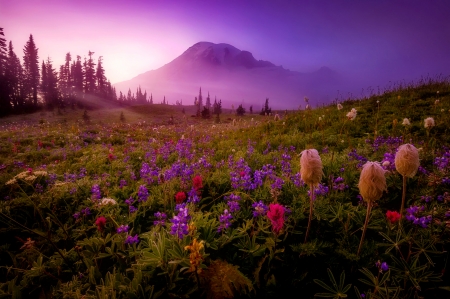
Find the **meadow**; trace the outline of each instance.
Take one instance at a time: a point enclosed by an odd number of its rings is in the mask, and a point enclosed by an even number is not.
[[[450,119],[450,86],[447,80],[427,80],[415,84],[400,86],[360,99],[346,99],[334,104],[309,110],[279,111],[278,116],[249,114],[239,117],[228,111],[220,115],[221,122],[191,117],[189,108],[184,117],[178,106],[158,105],[89,110],[49,111],[0,119],[0,298],[215,298],[450,298],[449,252],[450,248],[450,136],[448,130]],[[359,180],[364,164],[369,161],[383,168],[386,187],[379,197],[371,199],[361,195]],[[419,154],[420,166],[407,179],[396,167],[396,151],[403,144],[412,144]],[[315,184],[306,180],[299,161],[306,149],[315,149],[321,160],[321,172]],[[402,193],[405,192],[405,206],[401,215]],[[167,123],[170,116],[174,118],[173,124]]]

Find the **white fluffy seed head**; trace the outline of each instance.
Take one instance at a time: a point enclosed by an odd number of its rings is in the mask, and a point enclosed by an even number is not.
[[[321,159],[317,150],[315,149],[309,149],[301,152],[300,165],[300,170],[301,178],[306,184],[316,186],[320,183],[323,175],[323,167]]]
[[[417,149],[414,145],[410,144],[404,144],[399,147],[395,157],[395,165],[398,172],[403,176],[411,178],[416,174],[420,165],[419,158],[419,153]]]
[[[425,119],[424,122],[424,127],[427,128],[427,129],[435,126],[435,122],[433,118],[431,117],[429,117]]]
[[[368,161],[364,165],[361,172],[360,179],[358,185],[361,195],[366,202],[371,202],[376,201],[380,199],[383,193],[387,188],[385,174],[385,170],[380,166],[378,162],[373,162]]]

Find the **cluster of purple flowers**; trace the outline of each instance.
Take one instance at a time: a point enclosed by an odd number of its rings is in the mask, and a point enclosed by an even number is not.
[[[35,192],[39,193],[43,193],[44,190],[42,189],[44,189],[42,185],[38,183],[36,183],[35,186]]]
[[[178,161],[172,164],[171,167],[164,172],[164,179],[168,181],[176,177],[180,177],[182,182],[186,183],[190,182],[193,174],[194,174],[194,170],[192,166],[190,166],[183,162]]]
[[[344,183],[344,179],[342,177],[338,177],[334,179],[333,177],[332,182],[332,189],[335,190],[340,191],[344,191],[344,190],[349,188],[349,186]]]
[[[219,217],[219,220],[220,224],[217,230],[219,233],[228,228],[231,226],[231,222],[230,222],[233,217],[229,212],[227,209],[225,209],[223,215],[222,213]]]
[[[170,220],[172,223],[171,232],[169,232],[173,235],[177,235],[179,239],[181,239],[186,235],[189,233],[188,226],[188,221],[189,221],[191,217],[190,217],[188,209],[185,203],[184,203],[177,205],[175,208],[175,212],[178,212],[178,214],[173,216],[174,217]]]
[[[390,152],[386,152],[384,155],[384,157],[381,163],[382,164],[382,168],[389,171],[393,171],[396,169],[395,164],[395,153]]]
[[[269,208],[260,200],[259,202],[254,202],[252,205],[252,206],[254,209],[253,213],[253,217],[258,218],[256,217],[264,216],[266,215]]]
[[[120,234],[121,233],[127,233],[129,230],[129,226],[127,225],[121,225],[117,228],[116,232]]]
[[[126,241],[125,239],[125,244],[130,244],[128,245],[137,244],[139,242],[138,235],[137,233],[135,236],[130,236],[132,235],[127,236]]]
[[[326,196],[328,194],[329,190],[329,188],[327,186],[320,184],[316,187],[315,186],[314,192],[315,196]],[[308,195],[309,197],[310,195],[310,190],[307,191]]]
[[[149,195],[147,187],[144,185],[140,185],[138,191],[138,202],[146,202],[148,198]]]
[[[167,219],[167,215],[165,213],[161,212],[157,212],[153,215],[155,216],[157,220],[154,221],[154,225],[156,226],[159,225],[164,226],[165,224],[165,220]]]
[[[94,184],[91,189],[92,197],[92,199],[97,200],[101,199],[101,192],[100,188],[98,184]]]
[[[230,172],[230,176],[231,184],[234,189],[238,189],[241,188],[245,190],[253,190],[257,187],[253,183],[253,182],[251,174],[252,173],[251,169],[244,160],[245,159],[241,158],[231,167],[230,168],[234,169]]]
[[[137,210],[137,208],[133,206],[134,200],[131,196],[129,199],[125,200],[125,202],[129,207],[129,212],[132,213],[136,212]]]
[[[239,195],[233,194],[228,195],[230,196],[225,196],[224,198],[227,202],[229,209],[230,212],[233,213],[239,211],[240,207],[239,204],[239,200],[240,202],[241,198]]]
[[[379,261],[378,260],[375,264],[377,268],[378,268],[380,272],[385,272],[389,270],[389,267],[387,263],[386,262],[382,262],[382,263]]]
[[[296,173],[296,174],[291,175],[290,179],[293,184],[297,187],[303,187],[305,184],[303,180],[302,181],[300,173]]]
[[[197,189],[193,188],[188,192],[188,197],[187,201],[188,203],[192,202],[192,203],[196,204],[200,201],[200,197],[198,195]]]
[[[357,149],[353,149],[348,155],[350,161],[358,161],[357,168],[361,168],[368,160],[367,158],[363,156],[358,154],[356,150]]]
[[[433,200],[432,196],[426,195],[422,196],[421,195],[421,200],[427,203],[428,203]]]
[[[406,209],[406,214],[405,219],[411,222],[416,225],[420,225],[423,228],[427,228],[429,224],[430,224],[432,220],[432,216],[430,215],[426,216],[418,217],[418,213],[425,210],[425,206],[418,207],[420,206],[410,206],[410,207]]]
[[[392,149],[394,149],[403,144],[403,138],[401,137],[394,137],[390,136],[386,137],[382,136],[378,136],[373,142],[371,145],[374,151],[378,151],[378,149],[382,146],[386,146]],[[368,139],[367,138],[366,143],[370,143],[371,141],[372,140]]]
[[[290,161],[292,160],[291,156],[285,153],[281,155],[281,160],[280,162],[282,173],[287,176],[291,174],[292,170]]]
[[[450,151],[448,148],[444,148],[444,154],[443,152],[442,156],[438,157],[435,158],[434,165],[441,171],[442,171],[449,167],[450,161]]]
[[[73,216],[76,220],[80,218],[81,217],[91,215],[91,212],[89,207],[87,207],[83,209],[82,208],[80,212],[76,212]]]
[[[177,144],[175,148],[175,149],[178,154],[179,158],[185,158],[191,161],[194,156],[193,151],[192,153],[193,144],[191,140],[189,139],[180,139]]]
[[[156,166],[150,167],[150,164],[143,162],[140,171],[140,177],[146,180],[147,184],[151,184],[156,181],[157,181],[159,174],[159,170]],[[135,180],[135,178],[133,178],[134,173],[132,173],[132,179]]]

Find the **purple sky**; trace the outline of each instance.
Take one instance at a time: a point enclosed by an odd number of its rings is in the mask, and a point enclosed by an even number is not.
[[[0,27],[4,28],[5,38],[13,42],[16,54],[23,57],[23,48],[30,34],[34,36],[41,60],[51,57],[57,70],[62,63],[66,53],[70,51],[74,59],[78,55],[85,57],[89,50],[95,52],[94,57],[103,56],[106,76],[114,83],[130,79],[141,73],[161,67],[183,53],[187,48],[200,41],[230,44],[240,49],[252,52],[255,58],[269,61],[289,69],[304,72],[313,71],[324,65],[357,81],[362,87],[373,86],[386,86],[388,82],[411,81],[427,75],[433,77],[437,74],[450,75],[450,2],[446,0],[417,1],[413,0],[312,0],[308,1],[220,0],[199,1],[109,0],[98,1],[44,0],[0,0]]]

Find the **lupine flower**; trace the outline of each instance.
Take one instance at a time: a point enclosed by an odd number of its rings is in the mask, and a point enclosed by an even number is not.
[[[380,267],[381,270],[385,272],[389,270],[389,267],[387,263],[385,262],[383,262]]]
[[[269,211],[267,212],[267,216],[271,222],[272,224],[272,229],[277,235],[283,227],[284,223],[284,218],[285,210],[282,205],[278,204],[270,204],[269,207]]]
[[[98,230],[102,232],[106,225],[106,221],[107,219],[103,216],[101,216],[96,219],[95,224],[96,225]]]
[[[219,220],[220,224],[217,230],[219,233],[228,228],[231,226],[231,222],[230,221],[233,217],[226,208],[224,211],[224,213],[219,216]]]
[[[167,217],[168,216],[164,213],[160,212],[157,212],[153,215],[158,219],[154,221],[154,224],[155,226],[160,225],[162,226],[165,225],[165,221]]]
[[[91,191],[92,193],[92,198],[98,200],[101,198],[101,193],[100,188],[98,184],[94,184],[92,187]]]
[[[400,220],[401,216],[397,211],[387,211],[386,214],[386,216],[388,220],[390,223],[394,223]]]
[[[188,213],[188,208],[184,205],[186,204],[181,204],[176,206],[175,210],[176,212],[178,209],[178,214],[171,219],[172,225],[170,234],[178,236],[179,239],[181,239],[186,235],[189,233],[188,228],[188,222],[190,218],[189,214]]]
[[[259,202],[256,202],[252,204],[252,206],[254,209],[253,213],[253,217],[258,217],[266,215],[269,208],[260,200]]]
[[[137,233],[135,236],[127,236],[126,241],[125,239],[125,244],[129,244],[129,245],[133,244],[137,244],[139,242],[138,235]]]
[[[192,188],[188,193],[188,198],[187,202],[191,202],[196,204],[197,203],[201,200],[200,199],[198,195],[198,193],[195,188]]]
[[[129,226],[127,225],[122,225],[118,227],[116,231],[120,234],[121,233],[127,233],[129,229]]]
[[[175,200],[177,204],[183,203],[186,198],[186,196],[185,192],[179,191],[181,192],[177,192],[177,194],[175,196]]]
[[[147,201],[148,197],[149,196],[147,187],[144,185],[140,185],[139,189],[138,190],[138,202],[143,202]]]

